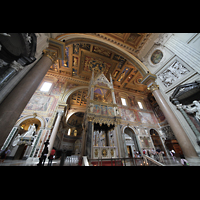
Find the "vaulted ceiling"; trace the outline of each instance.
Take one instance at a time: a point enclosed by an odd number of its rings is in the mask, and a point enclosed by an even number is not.
[[[57,62],[50,67],[49,72],[60,74],[78,79],[84,80],[89,82],[91,77],[93,67],[95,73],[103,71],[105,75],[109,80],[110,73],[112,75],[113,83],[115,88],[119,88],[124,89],[129,91],[146,92],[146,86],[140,83],[142,79],[142,76],[136,67],[130,63],[124,58],[111,50],[96,44],[87,43],[79,42],[75,43],[65,46],[65,60],[57,60]],[[117,41],[118,45],[123,44],[125,48],[126,48],[134,54],[140,51],[144,45],[147,41],[151,34],[149,33],[104,33],[99,35],[105,38],[109,38],[109,40]]]

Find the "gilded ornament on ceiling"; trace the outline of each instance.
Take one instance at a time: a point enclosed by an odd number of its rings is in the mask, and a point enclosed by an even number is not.
[[[87,56],[85,57],[84,68],[83,66],[84,71],[92,71],[93,68],[96,72],[100,71],[102,71],[106,74],[110,68],[111,66],[111,64],[105,62],[101,59],[94,58],[92,57]]]
[[[93,52],[107,57],[110,58],[111,56],[111,52],[105,49],[101,48],[97,46],[94,46],[93,48]]]

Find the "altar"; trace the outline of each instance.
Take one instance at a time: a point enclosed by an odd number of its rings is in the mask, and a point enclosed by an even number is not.
[[[33,136],[29,137],[20,137],[18,143],[17,141],[17,145],[19,145],[24,144],[29,146],[32,145],[33,142],[35,138],[36,137]]]
[[[94,146],[93,149],[93,158],[96,159],[100,158],[104,159],[109,158],[113,157],[111,158],[116,158],[116,147],[114,146],[115,147],[111,146]]]
[[[83,127],[85,127],[86,137],[86,151],[85,153],[89,159],[105,159],[116,158],[118,154],[118,146],[116,132],[115,130],[116,126],[119,130],[119,125],[121,121],[121,116],[120,116],[118,107],[116,103],[111,74],[110,77],[110,82],[105,76],[102,71],[94,76],[94,70],[93,70],[91,79],[88,91],[87,106],[85,114],[84,119]]]

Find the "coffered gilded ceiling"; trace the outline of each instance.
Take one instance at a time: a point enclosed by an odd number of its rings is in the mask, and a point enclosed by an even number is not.
[[[151,37],[155,35],[151,33],[96,33],[97,36],[101,37],[101,38],[112,42],[127,50],[129,52],[135,56],[138,57],[138,56],[143,48],[145,44],[147,44]]]
[[[112,75],[113,83],[115,88],[119,88],[131,91],[146,92],[146,86],[140,83],[142,79],[142,76],[136,67],[128,62],[127,60],[120,55],[117,54],[110,49],[105,48],[100,45],[89,43],[79,42],[75,43],[75,42],[66,46],[65,47],[65,60],[57,60],[57,62],[50,67],[49,72],[50,72],[70,77],[90,82],[92,71],[93,68],[95,74],[102,71],[109,80],[110,78],[110,74]],[[137,50],[144,44],[146,40],[149,36],[147,33],[106,33],[103,37],[110,37],[114,41],[118,41],[131,48]]]

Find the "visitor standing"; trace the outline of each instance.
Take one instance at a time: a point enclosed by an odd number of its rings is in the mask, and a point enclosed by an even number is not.
[[[155,159],[154,158],[154,157],[156,153],[157,152],[153,149],[155,148],[152,148],[151,153],[151,158]]]

